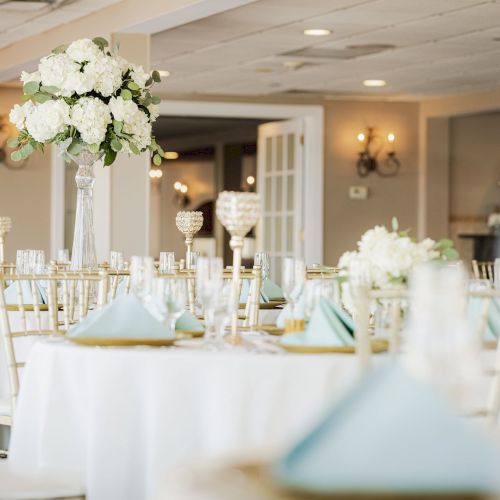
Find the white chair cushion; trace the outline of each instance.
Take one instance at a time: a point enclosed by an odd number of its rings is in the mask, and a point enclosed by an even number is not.
[[[0,461],[0,500],[47,500],[76,498],[80,499],[84,499],[84,488],[79,477],[71,471],[65,470],[57,470],[50,468],[44,468],[31,471],[27,471],[12,467],[8,460]]]
[[[10,399],[4,399],[0,398],[0,416],[11,416],[11,404]]]

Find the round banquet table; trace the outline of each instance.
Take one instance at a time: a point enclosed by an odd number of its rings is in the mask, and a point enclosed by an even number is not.
[[[33,346],[24,374],[11,437],[9,461],[20,467],[52,466],[79,470],[86,487],[88,500],[145,500],[153,498],[158,481],[171,467],[193,459],[248,455],[270,457],[283,451],[312,426],[356,378],[358,367],[354,355],[336,354],[321,355],[263,354],[234,351],[217,352],[186,348],[103,348],[78,346],[65,341],[42,341]]]

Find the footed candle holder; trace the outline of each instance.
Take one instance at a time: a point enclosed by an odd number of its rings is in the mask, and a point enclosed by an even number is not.
[[[5,263],[5,255],[4,250],[5,238],[12,228],[12,221],[10,217],[4,217],[0,217],[0,263]]]
[[[186,269],[190,269],[191,255],[194,236],[197,232],[199,232],[203,224],[203,213],[200,211],[181,211],[177,213],[176,220],[176,225],[179,231],[184,234],[186,247]]]
[[[245,236],[255,225],[259,219],[261,211],[261,204],[259,194],[251,192],[244,192],[224,191],[219,194],[216,204],[216,215],[221,223],[231,235],[230,246],[233,252],[233,275],[232,279],[233,283],[233,306],[231,328],[231,334],[229,338],[229,342],[234,345],[241,345],[243,341],[241,336],[237,330],[238,323],[239,291],[240,271],[243,242]]]

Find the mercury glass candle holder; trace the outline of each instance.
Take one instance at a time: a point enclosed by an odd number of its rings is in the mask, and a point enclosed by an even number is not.
[[[5,254],[4,250],[5,238],[12,228],[12,221],[10,217],[0,216],[0,263],[3,263],[5,260]]]
[[[232,312],[231,331],[229,342],[236,345],[242,345],[242,339],[237,330],[239,299],[240,268],[241,264],[243,241],[245,236],[256,224],[260,218],[261,210],[261,204],[260,197],[257,193],[249,192],[222,191],[219,195],[216,204],[216,213],[217,217],[221,223],[231,235],[230,246],[233,252],[233,299],[234,303]]]
[[[191,255],[194,237],[195,234],[200,231],[203,224],[203,213],[200,211],[178,211],[176,218],[176,225],[179,231],[184,234],[186,247],[186,268],[190,270]]]

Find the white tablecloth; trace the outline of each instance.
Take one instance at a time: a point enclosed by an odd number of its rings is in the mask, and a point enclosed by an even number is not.
[[[280,452],[309,429],[356,378],[357,367],[354,355],[280,355],[237,352],[208,352],[190,349],[106,348],[79,347],[65,342],[42,342],[34,346],[24,375],[11,438],[10,459],[14,464],[27,467],[45,465],[68,467],[80,470],[86,485],[88,500],[139,500],[153,498],[156,483],[169,467],[182,461],[230,454],[255,453],[266,450],[266,454]]]

